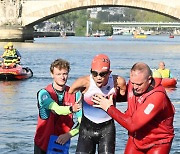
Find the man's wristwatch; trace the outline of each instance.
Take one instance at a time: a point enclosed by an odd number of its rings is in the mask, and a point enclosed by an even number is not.
[[[69,109],[71,112],[72,113],[73,113],[73,109],[71,105]]]

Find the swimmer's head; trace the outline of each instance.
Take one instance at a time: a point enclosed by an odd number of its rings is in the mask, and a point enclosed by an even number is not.
[[[107,55],[103,54],[99,54],[95,56],[92,61],[91,66],[91,70],[94,71],[100,72],[109,71],[110,69],[110,60]]]

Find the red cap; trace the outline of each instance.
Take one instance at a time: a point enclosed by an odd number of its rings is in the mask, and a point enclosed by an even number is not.
[[[93,71],[99,71],[97,72],[108,71],[110,68],[110,59],[108,58],[109,57],[103,54],[99,54],[95,56],[92,61],[91,68]]]

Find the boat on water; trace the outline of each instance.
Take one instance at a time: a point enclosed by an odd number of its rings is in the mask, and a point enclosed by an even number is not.
[[[174,35],[169,35],[169,38],[174,38]]]
[[[142,34],[141,34],[134,35],[134,38],[139,39],[143,39],[147,38],[147,35]]]
[[[168,88],[175,88],[177,83],[177,80],[174,78],[162,78],[162,79],[161,83],[163,87]]]
[[[154,78],[159,79],[161,83],[164,88],[176,88],[177,80],[176,78],[162,78],[162,76],[159,71],[155,69],[154,71],[152,68],[153,76]]]
[[[105,36],[105,33],[103,32],[95,32],[97,33],[93,33],[92,36],[96,37],[100,37]]]
[[[33,75],[33,73],[31,69],[27,67],[22,67],[21,65],[17,64],[13,64],[8,66],[2,65],[0,67],[0,80],[3,81],[21,80],[27,79],[32,77]]]
[[[132,35],[132,32],[124,32],[121,34],[127,36]]]

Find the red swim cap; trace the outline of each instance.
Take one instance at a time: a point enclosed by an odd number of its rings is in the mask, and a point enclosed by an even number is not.
[[[91,68],[93,71],[99,71],[97,72],[108,71],[110,68],[110,59],[108,58],[109,57],[103,54],[99,54],[95,56],[92,61]]]

